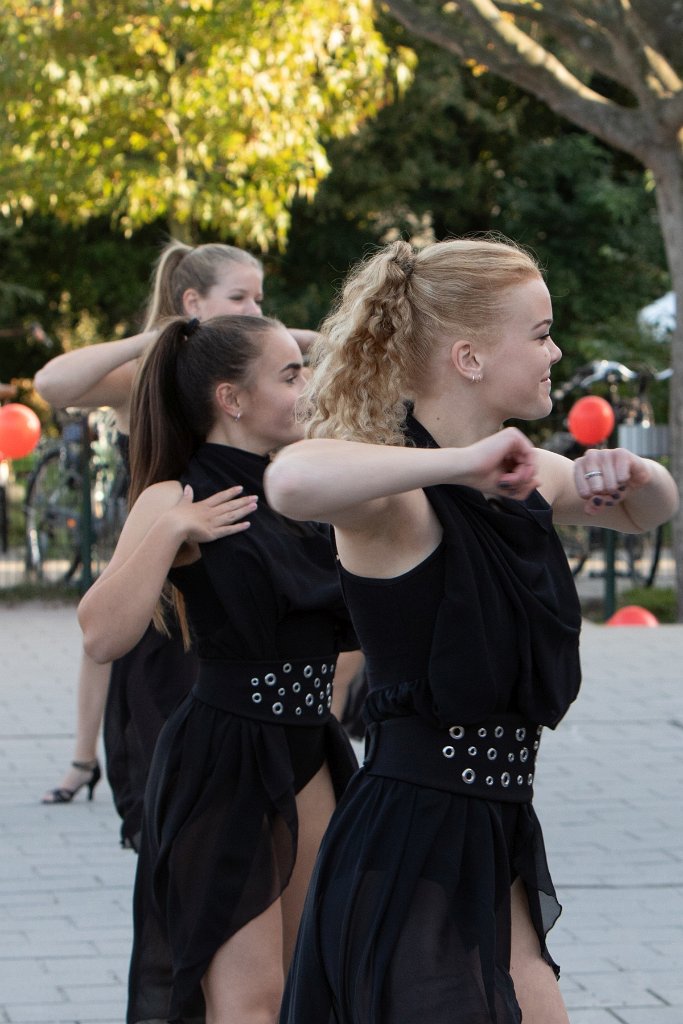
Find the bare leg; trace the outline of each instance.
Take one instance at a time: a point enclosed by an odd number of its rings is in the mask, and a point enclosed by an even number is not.
[[[206,1003],[206,1024],[277,1024],[284,983],[284,974],[282,966],[282,907],[279,899],[262,914],[250,922],[233,936],[217,951],[202,981],[202,987]]]
[[[541,957],[538,938],[531,922],[525,888],[518,878],[512,886],[511,895],[512,925],[511,972],[518,1001],[522,1010],[524,1024],[569,1024],[569,1019],[558,984],[552,969]]]
[[[279,1014],[286,970],[293,950],[306,891],[321,839],[335,805],[335,798],[328,770],[325,765],[297,796],[297,808],[299,819],[299,837],[296,863],[289,883],[281,898],[227,941],[216,953],[202,981],[202,985],[207,1007],[206,1024],[276,1024]]]
[[[293,952],[306,893],[322,838],[336,804],[334,792],[328,769],[325,765],[296,796],[299,827],[297,857],[290,881],[282,896],[283,916],[283,942],[284,972],[288,970]]]
[[[82,652],[77,688],[77,704],[76,735],[72,760],[85,764],[95,762],[97,758],[98,741],[107,695],[111,668],[111,664],[99,664]],[[60,782],[59,789],[73,790],[83,785],[90,777],[91,772],[70,766]],[[55,802],[52,791],[48,791],[43,798],[43,802]]]

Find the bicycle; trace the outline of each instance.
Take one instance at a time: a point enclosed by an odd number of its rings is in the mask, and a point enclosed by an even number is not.
[[[619,444],[641,455],[655,457],[667,454],[668,436],[666,427],[656,426],[652,403],[649,397],[649,385],[669,380],[673,370],[654,371],[648,368],[631,369],[621,363],[603,359],[594,361],[579,369],[571,379],[553,392],[553,399],[560,404],[576,391],[585,391],[599,383],[606,385],[606,398],[614,411]],[[656,577],[663,544],[664,526],[642,534],[620,534],[615,553],[615,575],[630,579],[634,586],[652,587]],[[603,527],[562,526],[558,528],[573,575],[578,575],[597,553],[604,550]],[[567,431],[561,431],[554,435],[544,446],[574,459],[585,450]],[[620,389],[624,382],[636,386],[635,394],[624,395]],[[604,576],[604,570],[592,570],[591,576]]]
[[[99,410],[89,414],[66,414],[57,419],[61,426],[60,437],[45,444],[27,483],[25,506],[26,572],[43,582],[69,582],[83,564],[83,478],[84,438],[86,443],[90,483],[90,569],[97,576],[111,557],[127,512],[127,470],[115,441],[115,432],[108,415]]]

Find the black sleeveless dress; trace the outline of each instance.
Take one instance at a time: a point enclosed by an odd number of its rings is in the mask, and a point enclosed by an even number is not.
[[[107,777],[112,791],[115,806],[121,819],[121,845],[136,850],[139,844],[144,793],[155,744],[162,726],[172,711],[188,693],[197,676],[198,662],[194,651],[185,651],[178,626],[169,615],[170,637],[162,633],[150,624],[140,641],[125,655],[112,663],[103,724],[103,739]],[[125,465],[129,466],[128,435],[117,434],[117,444]]]
[[[184,481],[192,485],[196,501],[237,483],[260,500],[247,531],[201,546],[201,559],[170,574],[183,593],[200,664],[198,682],[161,731],[149,777],[134,901],[134,943],[130,974],[128,1022],[162,1020],[192,1022],[204,1020],[204,1004],[200,983],[214,954],[226,940],[275,901],[286,887],[297,853],[297,817],[295,796],[327,760],[338,797],[358,765],[343,730],[330,715],[331,680],[338,651],[358,647],[343,600],[327,527],[284,519],[267,506],[261,480],[269,459],[216,444],[203,444],[193,458]]]
[[[365,579],[341,570],[345,596],[366,657],[368,741],[366,759],[336,809],[323,841],[306,902],[280,1018],[283,1024],[519,1024],[521,1017],[510,974],[510,886],[517,877],[523,881],[543,957],[557,970],[546,949],[545,936],[560,912],[546,859],[541,829],[532,804],[534,764],[543,725],[554,727],[578,692],[580,609],[564,553],[552,527],[550,507],[537,492],[521,503],[507,499],[492,505],[477,490],[441,485],[425,491],[443,527],[442,543],[422,564],[396,579]],[[433,439],[411,418],[407,429],[417,446],[435,446]]]

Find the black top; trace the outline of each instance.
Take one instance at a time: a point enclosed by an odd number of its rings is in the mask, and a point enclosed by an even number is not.
[[[358,647],[343,600],[331,550],[329,528],[320,524],[290,521],[267,506],[262,479],[270,458],[222,445],[205,443],[197,450],[181,482],[192,485],[195,502],[239,483],[245,495],[258,494],[259,508],[249,516],[250,526],[246,531],[202,545],[202,558],[188,566],[174,569],[169,576],[185,595],[195,649],[201,659],[258,660],[323,656],[338,650],[351,650]]]
[[[580,604],[562,546],[553,528],[551,507],[536,490],[523,502],[506,498],[489,503],[481,492],[469,487],[441,485],[424,489],[445,531],[441,546],[419,566],[394,580],[365,579],[343,572],[344,589],[367,657],[370,717],[379,718],[414,711],[441,724],[478,722],[498,711],[519,711],[537,723],[555,727],[579,692],[580,674],[578,647],[581,621]],[[425,428],[409,415],[406,428],[411,441],[418,447],[439,447]],[[383,689],[393,680],[393,690]]]

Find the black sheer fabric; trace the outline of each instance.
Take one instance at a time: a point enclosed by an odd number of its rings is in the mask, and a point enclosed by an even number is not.
[[[277,899],[287,884],[296,856],[298,827],[295,796],[326,759],[337,795],[341,794],[356,764],[345,734],[333,718],[321,725],[286,726],[241,716],[208,704],[191,693],[170,717],[159,737],[149,778],[134,901],[134,944],[130,974],[128,1022],[163,1020],[192,1022],[204,1020],[204,1005],[200,982],[215,952],[232,935]],[[192,485],[196,501],[237,483],[261,498],[248,531],[202,546],[201,560],[171,573],[173,582],[183,591],[200,664],[207,661],[226,665],[225,689],[231,691],[230,663],[241,666],[276,659],[334,657],[337,650],[358,647],[343,601],[329,541],[329,530],[314,524],[291,523],[268,508],[261,483],[268,459],[219,445],[204,444],[193,459],[184,480]]]
[[[317,861],[283,1001],[281,1024],[517,1024],[522,1017],[510,974],[510,887],[518,877],[524,884],[542,956],[557,971],[546,947],[546,935],[560,912],[546,858],[541,828],[531,802],[500,802],[376,774],[370,748],[366,763],[351,782],[330,823]],[[484,722],[497,713],[522,712],[535,722],[553,725],[566,711],[579,686],[577,647],[580,619],[572,581],[561,547],[555,541],[548,506],[537,493],[523,503],[504,501],[494,508],[470,488],[430,487],[426,493],[444,529],[442,544],[419,566],[395,580],[364,579],[341,570],[346,599],[365,654],[369,691],[364,711],[371,730],[399,715],[446,731],[456,723]],[[415,445],[435,445],[423,427],[410,419],[408,429]],[[420,749],[413,745],[404,752],[408,775]]]

